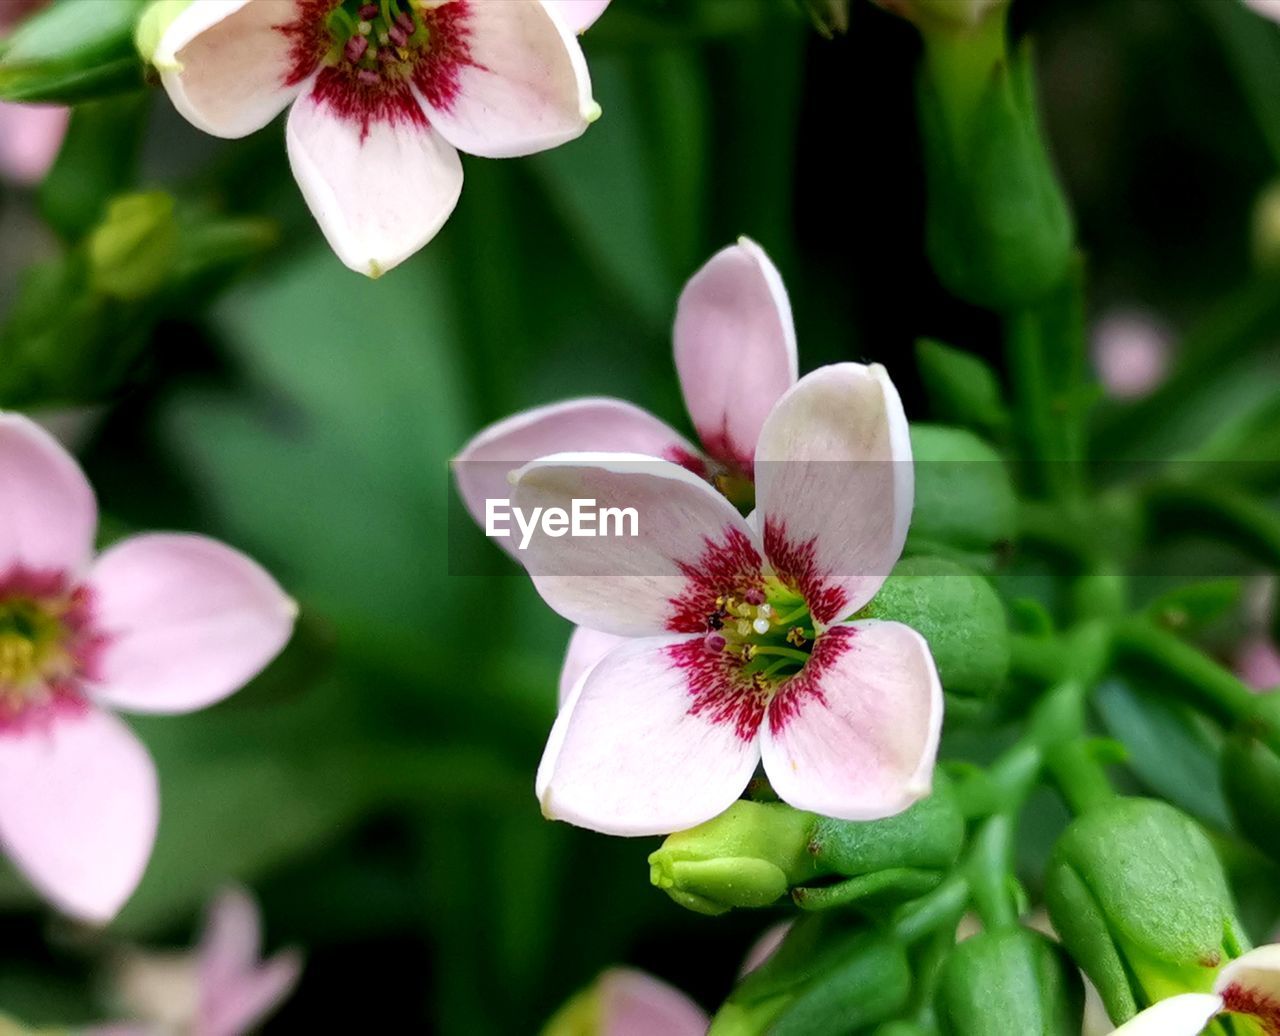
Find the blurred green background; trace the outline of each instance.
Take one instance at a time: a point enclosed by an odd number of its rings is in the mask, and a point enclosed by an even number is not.
[[[617,0],[584,43],[604,118],[575,144],[510,163],[467,159],[463,201],[438,240],[378,283],[352,276],[328,251],[287,170],[280,122],[244,142],[214,142],[182,122],[159,92],[122,117],[141,133],[140,166],[119,175],[129,187],[181,188],[226,212],[278,219],[283,242],[217,299],[195,294],[158,325],[125,387],[97,410],[82,454],[114,534],[134,528],[180,528],[217,534],[259,558],[302,603],[302,622],[286,655],[249,689],[201,715],[133,721],[159,762],[164,812],[152,866],[108,938],[183,945],[206,898],[230,877],[248,883],[262,898],[270,944],[297,943],[309,951],[302,986],[267,1031],[359,1030],[375,1022],[449,1034],[532,1033],[560,1002],[609,964],[627,961],[659,974],[713,1008],[725,996],[744,951],[773,915],[692,916],[648,885],[645,857],[657,840],[611,840],[541,819],[532,779],[554,712],[556,678],[569,629],[501,557],[458,523],[447,460],[482,425],[525,407],[585,393],[622,396],[688,431],[670,356],[670,324],[681,283],[712,253],[745,232],[770,251],[792,294],[803,371],[840,358],[888,364],[914,420],[928,417],[914,367],[914,338],[932,334],[995,360],[1000,351],[996,319],[946,296],[923,257],[923,183],[912,93],[919,40],[912,26],[854,0],[848,37],[825,41],[783,0]],[[1280,39],[1230,0],[1016,0],[1014,26],[1036,42],[1046,123],[1089,257],[1093,313],[1133,303],[1158,312],[1194,350],[1197,329],[1215,320],[1249,322],[1232,352],[1205,358],[1175,422],[1157,402],[1097,414],[1099,457],[1164,457],[1277,386],[1280,284],[1256,275],[1250,253],[1253,202],[1280,167]],[[0,878],[0,1006],[33,1023],[96,1019],[87,937],[50,918],[15,876]],[[12,305],[23,269],[55,248],[32,195],[9,191],[0,213],[0,306]],[[113,135],[104,153],[128,167],[129,133]]]

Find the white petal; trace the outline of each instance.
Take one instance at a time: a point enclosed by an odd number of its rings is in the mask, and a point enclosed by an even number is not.
[[[845,363],[823,367],[801,379],[778,403],[763,427],[756,454],[757,520],[762,525],[765,550],[775,571],[804,595],[816,620],[825,625],[850,615],[869,602],[901,554],[911,514],[914,484],[908,428],[898,393],[882,367]]]
[[[512,504],[527,518],[555,507],[570,513],[575,501],[599,515],[594,528],[605,526],[604,508],[632,509],[635,523],[608,521],[609,536],[550,535],[541,525],[531,532],[526,549],[516,550],[546,602],[567,619],[598,630],[625,636],[702,631],[718,596],[760,585],[761,557],[751,530],[732,505],[696,475],[668,462],[633,454],[560,454],[532,462],[513,476]],[[521,535],[512,518],[513,535]]]
[[[332,249],[346,266],[374,278],[402,263],[431,240],[447,220],[459,198],[464,178],[456,150],[404,108],[392,121],[342,115],[312,89],[295,103],[288,118],[286,138],[292,170],[305,198]]]
[[[432,52],[413,80],[431,114],[432,125],[459,150],[483,157],[515,157],[552,148],[580,136],[600,112],[593,99],[586,62],[572,28],[540,0],[506,0],[502,2],[450,0],[423,15],[432,34]]]
[[[1113,1031],[1113,1036],[1198,1036],[1223,1006],[1221,998],[1212,995],[1189,993],[1174,996],[1156,1003]]]
[[[1227,1011],[1259,1015],[1275,1026],[1280,1026],[1280,945],[1267,945],[1252,950],[1226,964],[1219,974],[1213,990],[1222,997]]]
[[[577,626],[571,636],[563,663],[558,685],[558,704],[562,706],[582,676],[599,662],[610,650],[629,639],[612,634],[600,632],[584,626]]]
[[[759,755],[755,733],[761,711],[726,682],[713,680],[697,664],[704,653],[701,634],[636,639],[617,647],[582,677],[558,716],[538,770],[536,788],[546,816],[612,835],[663,834],[692,827],[719,814],[737,798],[754,772]]]
[[[178,111],[199,129],[222,138],[239,138],[265,126],[297,96],[313,68],[299,69],[291,56],[292,40],[279,28],[294,21],[300,15],[294,0],[195,0],[172,21],[160,41],[153,61],[161,74],[161,81]]]
[[[819,637],[806,668],[784,686],[770,704],[762,738],[762,757],[773,789],[783,801],[799,809],[846,820],[871,820],[897,814],[929,793],[943,717],[943,693],[928,646],[919,634],[901,623],[870,620],[828,630]]]
[[[780,274],[763,250],[751,240],[745,238],[718,253],[691,278],[679,300],[674,330],[674,354],[686,405],[707,451],[719,459],[750,473],[761,427],[778,399],[796,382],[798,368],[796,341],[790,305]]]

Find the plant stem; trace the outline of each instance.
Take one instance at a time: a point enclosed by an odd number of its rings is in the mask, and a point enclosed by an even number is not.
[[[1011,926],[1017,922],[1018,910],[1012,893],[1011,876],[1014,822],[1009,815],[1001,813],[990,817],[981,824],[973,840],[967,867],[974,905],[986,928],[991,929]]]
[[[1108,802],[1115,796],[1115,790],[1096,754],[1094,743],[1080,738],[1058,746],[1049,753],[1047,763],[1056,783],[1072,812],[1079,815]]]

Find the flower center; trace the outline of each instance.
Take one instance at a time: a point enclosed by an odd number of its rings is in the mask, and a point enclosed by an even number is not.
[[[429,47],[431,32],[425,14],[440,4],[425,0],[380,0],[374,3],[363,0],[345,0],[328,15],[328,26],[334,45],[324,61],[327,65],[349,69],[359,83],[371,86],[387,81],[405,81],[412,77],[419,58]]]
[[[62,576],[16,568],[0,576],[0,736],[24,730],[33,722],[48,718],[63,708],[83,708],[82,681],[91,677],[94,659],[103,639],[91,631],[88,595],[82,590],[70,588]]]
[[[770,691],[802,670],[811,655],[816,634],[808,606],[802,597],[772,577],[761,587],[753,587],[740,594],[717,598],[715,610],[706,618],[707,632],[703,642],[705,650],[712,655],[729,655],[740,663],[740,675],[749,679],[759,690]]]

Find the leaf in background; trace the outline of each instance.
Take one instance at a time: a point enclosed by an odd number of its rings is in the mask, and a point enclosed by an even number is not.
[[[1095,704],[1109,733],[1123,743],[1129,754],[1128,764],[1147,787],[1214,827],[1227,829],[1230,822],[1219,773],[1218,755],[1221,749],[1201,721],[1188,709],[1153,692],[1141,691],[1136,684],[1116,676],[1100,686],[1094,698]]]
[[[916,341],[916,354],[921,377],[928,393],[932,416],[939,422],[967,426],[987,434],[1000,434],[1008,427],[1009,415],[1003,399],[1003,391],[994,371],[981,358],[934,339],[922,338]]]

